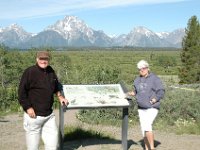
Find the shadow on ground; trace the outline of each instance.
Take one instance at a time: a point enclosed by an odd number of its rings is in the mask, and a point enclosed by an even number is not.
[[[0,120],[0,122],[5,122],[6,123],[11,121],[5,120]]]
[[[91,130],[85,130],[80,128],[76,128],[71,131],[68,131],[68,133],[65,133],[64,139],[63,150],[71,150],[78,149],[82,147],[84,147],[96,145],[106,145],[104,144],[112,145],[116,144],[119,145],[123,142],[122,141],[103,134],[99,132]],[[143,140],[136,142],[132,140],[128,140],[127,142],[128,146],[128,150],[131,146],[138,145],[144,148],[144,144]],[[157,147],[160,143],[161,142],[155,141],[155,147]]]
[[[143,148],[144,149],[145,149],[144,140],[142,138],[139,142],[140,144]],[[155,148],[159,146],[158,145],[162,144],[158,141],[154,140],[154,144]]]
[[[3,116],[2,118],[0,115],[0,122],[4,122],[2,123],[6,122],[4,123],[11,122],[9,120],[5,120]]]

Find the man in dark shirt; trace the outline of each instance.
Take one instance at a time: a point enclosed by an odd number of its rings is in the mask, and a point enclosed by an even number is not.
[[[38,150],[41,135],[45,146],[45,150],[56,150],[58,141],[58,132],[55,120],[55,116],[52,108],[54,100],[54,94],[56,94],[62,106],[68,104],[68,100],[63,97],[61,93],[61,87],[56,75],[54,71],[50,65],[49,67],[49,62],[50,56],[47,51],[41,51],[37,52],[36,61],[36,65],[30,67],[25,70],[22,76],[19,87],[19,102],[25,112],[24,115],[24,128],[26,132],[26,136],[27,148],[29,150]]]

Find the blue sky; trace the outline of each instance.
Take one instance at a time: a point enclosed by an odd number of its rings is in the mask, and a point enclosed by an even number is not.
[[[6,0],[1,2],[0,7],[0,27],[2,28],[10,25],[11,24],[16,23],[24,28],[28,32],[37,33],[41,31],[48,26],[53,24],[57,21],[63,19],[67,15],[71,15],[76,16],[85,22],[87,25],[95,30],[103,30],[106,34],[113,35],[126,34],[130,32],[134,27],[139,26],[143,26],[155,32],[167,31],[170,32],[178,28],[186,28],[188,21],[191,17],[191,16],[196,15],[199,20],[200,16],[200,0]]]

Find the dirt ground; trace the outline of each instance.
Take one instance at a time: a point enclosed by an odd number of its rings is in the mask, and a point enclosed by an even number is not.
[[[122,150],[121,143],[121,128],[119,127],[108,126],[94,125],[96,126],[83,123],[77,120],[75,116],[78,110],[68,110],[65,114],[65,125],[71,125],[83,128],[84,130],[91,129],[110,136],[115,138],[110,140],[106,139],[85,139],[72,141],[68,141],[64,143],[64,149],[67,150]],[[8,115],[0,118],[0,150],[26,150],[26,146],[24,132],[22,122],[23,124],[23,113],[20,114]],[[200,150],[200,136],[192,135],[176,135],[172,133],[167,133],[159,131],[154,131],[155,136],[155,140],[156,150]],[[143,150],[142,143],[142,138],[139,126],[133,128],[129,127],[128,132],[128,150]],[[58,110],[55,110],[56,117],[58,123]],[[41,143],[40,149],[43,150],[43,146]]]

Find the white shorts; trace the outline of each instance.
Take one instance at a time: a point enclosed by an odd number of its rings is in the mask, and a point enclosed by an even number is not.
[[[141,129],[143,137],[145,136],[145,131],[152,131],[152,126],[153,122],[155,119],[158,113],[158,109],[154,108],[149,108],[151,109],[138,109],[139,118],[140,122]]]

